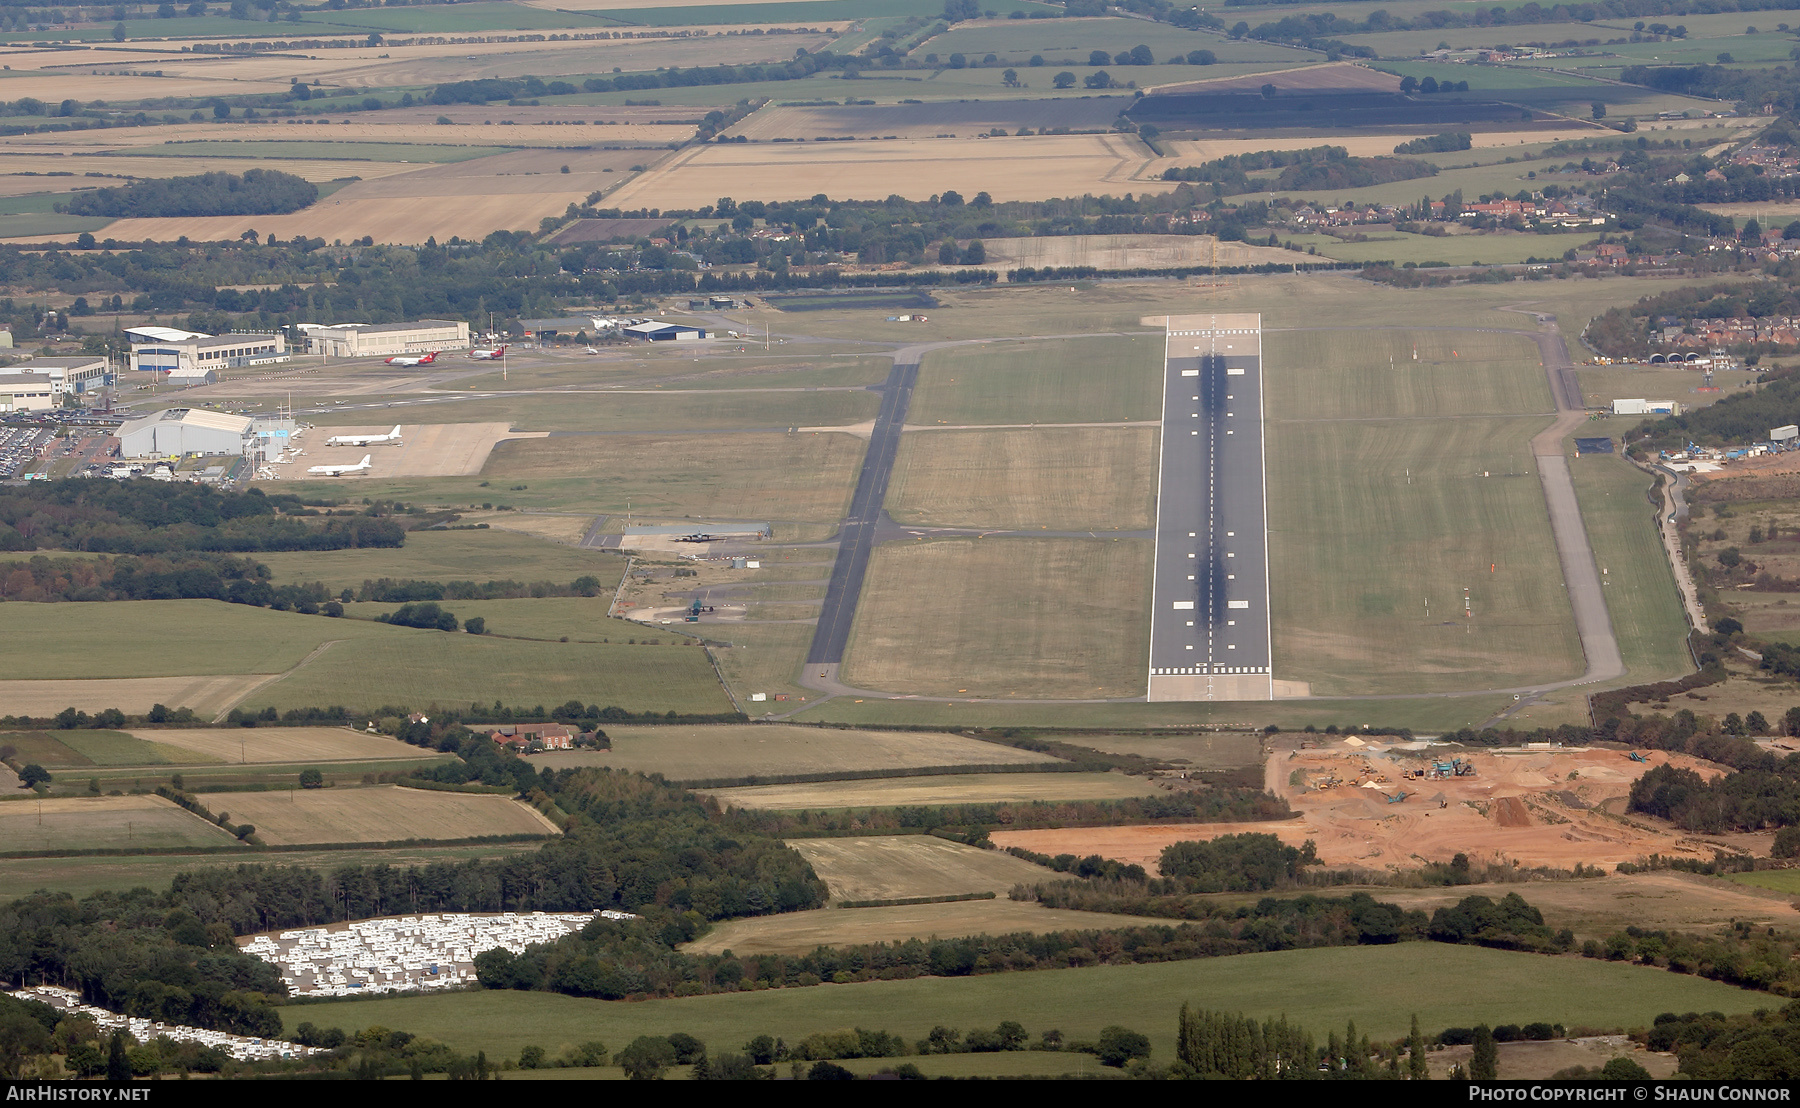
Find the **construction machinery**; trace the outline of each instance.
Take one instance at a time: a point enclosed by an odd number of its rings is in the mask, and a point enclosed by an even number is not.
[[[1630,751],[1626,753],[1626,757],[1630,760],[1641,763],[1647,763],[1648,759],[1636,751]]]
[[[1411,794],[1404,791],[1395,794],[1386,796],[1386,799],[1389,804],[1403,803]]]

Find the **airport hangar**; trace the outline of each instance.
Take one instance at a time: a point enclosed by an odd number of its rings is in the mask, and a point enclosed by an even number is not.
[[[1166,321],[1163,416],[1157,509],[1148,701],[1236,701],[1273,699],[1263,422],[1263,378],[1260,314],[1169,316]]]

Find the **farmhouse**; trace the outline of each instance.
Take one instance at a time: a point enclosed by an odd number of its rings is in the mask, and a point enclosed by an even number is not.
[[[120,427],[121,457],[174,456],[178,455],[243,456],[259,459],[271,457],[285,449],[294,429],[293,421],[276,418],[255,418],[197,408],[170,408],[126,423]]]
[[[309,353],[338,357],[391,356],[445,350],[464,350],[472,346],[469,325],[463,321],[428,319],[417,321],[377,325],[363,324],[344,324],[328,327],[304,326]]]
[[[157,327],[142,327],[126,332],[132,341],[130,365],[133,370],[169,373],[172,378],[190,384],[213,383],[206,378],[221,369],[287,361],[289,356],[284,335],[280,332],[256,333],[233,333],[217,336]]]
[[[78,357],[42,357],[0,368],[0,384],[7,375],[30,375],[49,381],[56,396],[80,393],[112,383],[113,375],[105,357],[82,356]]]
[[[499,745],[509,747],[520,753],[573,749],[577,733],[563,724],[543,724],[502,725],[488,731],[488,737]]]

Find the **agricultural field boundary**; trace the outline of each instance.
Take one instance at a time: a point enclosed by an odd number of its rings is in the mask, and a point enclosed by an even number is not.
[[[239,706],[250,696],[271,683],[293,675],[325,653],[332,646],[345,640],[327,640],[318,646],[285,672],[267,675],[257,682],[242,689],[235,698],[222,705],[211,722],[216,725],[225,723],[230,712]]]

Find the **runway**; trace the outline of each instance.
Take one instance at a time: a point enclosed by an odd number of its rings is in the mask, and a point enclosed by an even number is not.
[[[1148,690],[1149,701],[1264,700],[1273,698],[1263,430],[1263,386],[1260,314],[1175,316],[1168,319]]]

